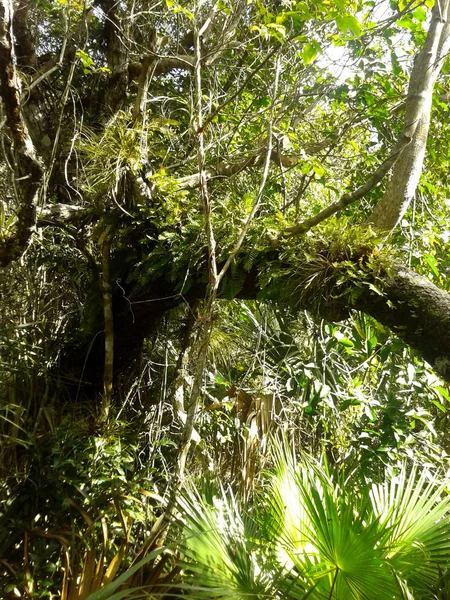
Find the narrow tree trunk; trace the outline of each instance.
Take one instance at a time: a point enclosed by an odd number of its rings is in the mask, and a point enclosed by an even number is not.
[[[17,223],[13,232],[5,232],[4,237],[0,245],[0,265],[5,266],[20,256],[25,249],[35,224],[36,210],[39,188],[42,178],[42,165],[36,154],[34,146],[22,114],[20,80],[17,74],[12,34],[13,6],[11,0],[0,0],[0,96],[3,102],[6,120],[12,138],[15,157],[14,188],[19,206],[17,213]]]
[[[112,238],[113,226],[108,226],[103,234],[99,243],[101,252],[102,266],[102,289],[104,320],[104,342],[105,346],[104,357],[103,393],[100,418],[102,422],[107,423],[109,419],[109,415],[113,391],[114,363],[114,324],[112,300],[112,291],[110,277],[110,253]]]
[[[405,109],[405,115],[403,135],[407,137],[410,141],[395,164],[392,175],[385,194],[377,204],[370,218],[370,222],[377,228],[389,231],[395,228],[404,215],[415,194],[422,171],[430,122],[433,89],[447,52],[450,40],[450,23],[449,12],[450,0],[437,0],[433,9],[430,26],[424,46],[415,59],[410,79]]]
[[[36,69],[36,60],[34,40],[29,27],[28,26],[28,18],[30,6],[30,0],[18,0],[14,16],[14,29],[15,45],[17,61],[18,66],[34,70]]]

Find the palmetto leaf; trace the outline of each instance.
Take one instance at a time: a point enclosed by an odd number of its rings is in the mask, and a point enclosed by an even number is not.
[[[364,520],[367,515],[367,502],[358,494],[347,494],[344,488],[331,478],[324,468],[308,459],[298,465],[283,452],[278,458],[278,470],[273,482],[273,493],[269,495],[273,521],[280,519],[275,536],[278,557],[281,561],[284,552],[285,564],[296,570],[299,576],[316,586],[315,595],[331,598],[383,598],[394,597],[398,587],[392,576],[390,568],[379,547],[383,534],[379,530],[377,521],[369,524]]]
[[[187,577],[183,588],[200,597],[271,597],[301,600],[307,598],[335,600],[409,600],[433,597],[433,591],[442,585],[442,575],[450,568],[450,497],[445,495],[445,484],[426,473],[417,478],[417,471],[404,466],[398,475],[381,484],[371,485],[360,481],[354,473],[347,477],[329,470],[322,464],[308,457],[296,461],[290,451],[279,445],[275,472],[269,486],[262,490],[251,507],[242,502],[228,490],[221,488],[219,494],[208,500],[197,491],[186,493],[179,504],[186,523],[184,534],[185,570]]]
[[[187,564],[186,577],[189,589],[195,586],[195,595],[212,597],[230,596],[234,598],[243,598],[249,595],[256,597],[266,594],[269,583],[259,563],[259,551],[256,524],[245,512],[241,511],[232,492],[221,488],[220,493],[210,502],[196,491],[192,490],[179,501],[186,521],[184,552]]]
[[[423,589],[437,581],[440,572],[450,565],[450,497],[446,491],[449,482],[439,480],[437,475],[433,476],[425,471],[418,478],[416,466],[409,470],[404,465],[399,474],[383,484],[373,486],[370,494],[373,505],[374,514],[383,521],[387,534],[385,542],[386,552],[391,564],[398,574],[416,588]]]

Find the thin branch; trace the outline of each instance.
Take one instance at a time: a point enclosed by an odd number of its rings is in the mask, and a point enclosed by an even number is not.
[[[267,55],[264,59],[247,77],[237,91],[228,98],[223,102],[205,119],[203,123],[203,127],[207,127],[220,112],[221,110],[240,95],[245,89],[249,83],[254,77],[268,62],[280,48],[279,44],[274,46],[274,47]]]
[[[215,167],[209,167],[205,169],[204,173],[207,180],[218,178],[230,177],[239,174],[244,170],[251,167],[260,167],[264,165],[268,154],[270,160],[277,165],[281,166],[285,169],[291,169],[304,160],[304,155],[289,154],[285,155],[273,148],[268,152],[267,147],[250,155],[242,157],[234,157],[228,162],[219,164]],[[176,190],[194,189],[200,186],[200,176],[198,172],[191,175],[177,179],[175,183]],[[322,150],[323,148],[319,143],[307,146],[303,149],[306,155],[313,155],[317,149]],[[330,139],[329,144],[334,143]]]
[[[101,254],[102,272],[101,284],[103,301],[104,321],[104,348],[105,352],[104,359],[103,392],[101,412],[100,418],[104,424],[108,422],[113,390],[114,356],[114,324],[112,300],[112,291],[110,273],[110,251],[115,229],[116,229],[116,222],[106,226],[99,240],[99,246]]]
[[[77,205],[73,205],[59,203],[49,204],[44,207],[37,210],[36,227],[44,227],[50,225],[61,227],[65,227],[69,224],[73,223],[78,224],[91,220],[94,216],[90,208],[82,207]]]
[[[268,145],[262,178],[256,199],[249,215],[241,231],[234,247],[231,251],[227,259],[218,276],[218,284],[221,281],[241,247],[244,241],[253,220],[259,208],[263,195],[268,176],[273,149],[273,130],[274,112],[278,87],[280,71],[280,61],[277,59],[276,64],[274,88],[271,112],[268,124]]]
[[[195,116],[193,124],[194,129],[197,133],[197,155],[199,174],[199,186],[201,202],[203,209],[208,248],[208,294],[204,314],[197,319],[196,327],[198,328],[197,338],[193,348],[192,361],[195,366],[192,386],[186,407],[186,420],[182,431],[177,458],[177,467],[172,494],[172,505],[166,509],[172,511],[178,489],[183,480],[186,461],[191,444],[203,376],[206,363],[207,351],[211,334],[214,306],[218,289],[218,281],[216,257],[216,242],[211,217],[212,213],[205,167],[205,156],[202,97],[202,51],[201,36],[206,23],[199,30],[194,26],[194,48],[195,52],[194,87],[195,98],[194,103]]]
[[[284,230],[281,235],[290,237],[303,234],[312,228],[352,203],[362,198],[380,182],[400,157],[403,151],[411,141],[411,137],[404,133],[399,138],[391,153],[369,178],[367,181],[352,192],[344,194],[339,201],[329,206],[316,215]]]

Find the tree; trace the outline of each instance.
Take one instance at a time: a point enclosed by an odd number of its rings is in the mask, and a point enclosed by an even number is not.
[[[5,353],[4,404],[9,440],[27,423],[35,434],[52,411],[76,410],[82,401],[94,408],[96,428],[109,425],[111,407],[125,402],[145,344],[164,329],[177,338],[177,363],[170,368],[166,357],[161,396],[169,401],[174,419],[183,424],[178,442],[175,476],[166,516],[170,516],[183,475],[193,435],[220,299],[262,299],[297,313],[304,310],[333,323],[360,311],[388,327],[430,363],[443,380],[450,381],[450,297],[446,290],[447,257],[443,243],[447,235],[447,86],[449,31],[449,1],[310,1],[167,2],[44,0],[0,0],[0,95],[2,99],[0,250]],[[33,387],[22,377],[27,368],[34,373]],[[7,460],[14,464],[18,456],[6,453]]]
[[[2,94],[8,139],[15,156],[5,156],[14,185],[15,201],[6,197],[9,220],[4,230],[1,253],[4,267],[22,255],[35,227],[69,227],[89,222],[78,242],[84,247],[95,238],[101,254],[106,339],[105,390],[111,388],[113,323],[110,293],[121,293],[117,285],[110,287],[115,257],[110,258],[111,246],[122,262],[132,243],[122,275],[128,297],[146,296],[137,290],[136,252],[150,256],[190,231],[207,236],[202,264],[208,262],[212,304],[231,265],[236,270],[243,252],[259,237],[266,235],[267,244],[259,240],[255,272],[268,253],[276,263],[285,245],[296,246],[297,256],[306,232],[362,198],[372,198],[373,211],[365,217],[377,228],[393,230],[413,199],[422,169],[436,79],[443,67],[448,45],[447,3],[405,3],[382,19],[383,7],[374,8],[371,2],[341,3],[332,9],[330,25],[318,28],[328,10],[327,3],[290,5],[203,4],[193,7],[169,3],[163,8],[147,11],[106,2],[40,5],[4,2],[2,6]],[[448,296],[392,260],[379,271],[380,295],[368,286],[355,301],[346,294],[339,307],[344,313],[357,307],[397,330],[446,378]],[[225,200],[211,202],[210,197],[227,198],[240,194],[245,176],[254,180],[241,207],[243,223],[226,242],[214,220]],[[366,80],[346,67],[349,76],[333,77],[316,58],[334,48],[346,62],[359,61]],[[351,170],[358,168],[362,176],[347,177],[335,167],[338,154]],[[161,283],[169,293],[180,293],[182,274]],[[395,48],[403,30],[411,35],[399,60]],[[254,296],[262,285],[254,281],[246,295]],[[176,215],[152,217],[170,206]],[[42,22],[42,29],[32,31],[31,17]],[[384,180],[393,166],[390,182],[381,198]],[[362,155],[360,160],[350,157],[351,146]],[[341,196],[329,206],[325,197]],[[195,232],[196,219],[205,221]],[[322,195],[312,208],[310,199]],[[431,20],[425,35],[427,11]],[[253,178],[262,170],[259,185]],[[414,65],[408,66],[415,47]],[[48,111],[48,102],[59,110]],[[385,66],[389,55],[393,68]],[[196,207],[199,194],[203,208]]]

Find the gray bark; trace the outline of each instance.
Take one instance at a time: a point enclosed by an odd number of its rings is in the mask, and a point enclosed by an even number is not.
[[[15,192],[19,208],[17,214],[17,221],[13,231],[5,232],[0,243],[0,265],[5,266],[22,255],[26,247],[35,223],[35,213],[39,190],[42,178],[42,166],[37,156],[35,149],[22,113],[20,80],[17,74],[12,35],[13,7],[11,0],[0,0],[0,97],[3,102],[4,111],[13,144],[14,158],[14,171],[13,175]]]
[[[389,328],[421,355],[444,380],[450,383],[450,294],[440,289],[430,281],[407,268],[399,263],[393,263],[385,275],[382,287],[383,297],[371,292],[369,288],[354,301],[351,306],[372,316],[378,321]]]
[[[403,135],[407,137],[410,141],[395,164],[390,182],[384,195],[374,209],[369,221],[377,228],[390,231],[395,228],[404,215],[415,194],[421,174],[424,160],[429,129],[433,89],[443,64],[444,59],[449,47],[450,39],[450,17],[449,12],[450,0],[438,0],[433,8],[430,26],[424,46],[415,59],[410,79],[406,102]]]

